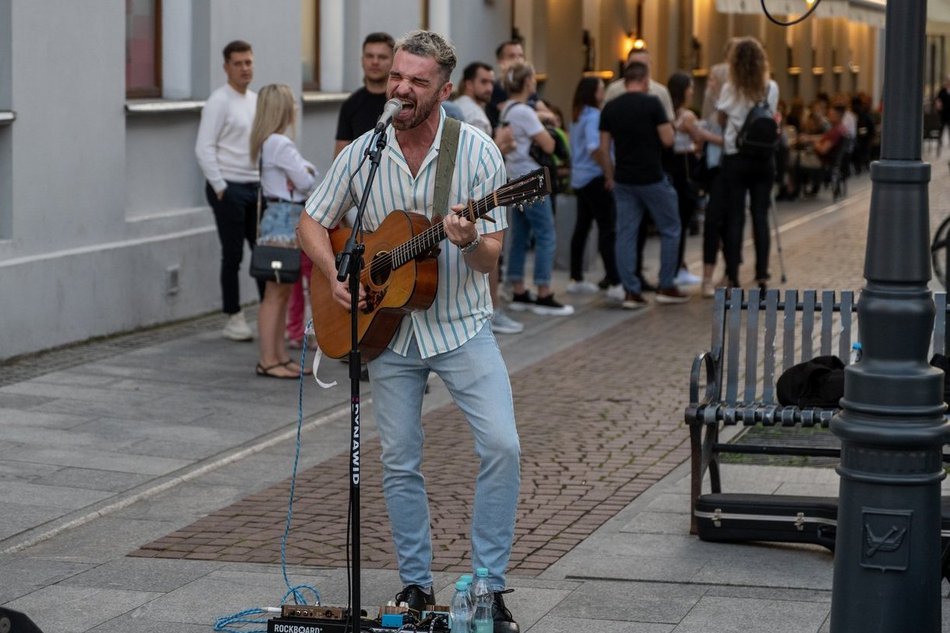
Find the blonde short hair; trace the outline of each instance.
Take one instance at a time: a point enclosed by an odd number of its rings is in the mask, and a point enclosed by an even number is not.
[[[529,63],[516,62],[509,66],[503,77],[504,88],[509,94],[522,92],[525,88],[526,81],[535,74],[534,67]]]
[[[397,41],[395,47],[395,52],[402,50],[410,54],[422,57],[428,57],[434,59],[438,66],[444,83],[448,81],[457,63],[457,56],[454,46],[447,40],[437,33],[430,31],[416,30],[406,34]]]

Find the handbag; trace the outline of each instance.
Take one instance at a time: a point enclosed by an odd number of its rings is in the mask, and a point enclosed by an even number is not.
[[[257,202],[257,238],[252,253],[249,272],[252,277],[265,281],[274,281],[278,283],[294,283],[299,279],[301,268],[301,252],[294,236],[271,234],[261,235],[262,217],[262,185],[259,184]],[[266,219],[275,221],[267,223],[274,226],[287,225],[286,218],[278,217],[292,212],[293,207],[298,209],[303,205],[287,202],[278,202],[267,208],[272,215]],[[262,176],[262,155],[259,160],[259,172]]]

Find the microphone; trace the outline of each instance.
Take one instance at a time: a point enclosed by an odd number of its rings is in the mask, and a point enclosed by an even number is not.
[[[374,132],[377,133],[382,132],[395,116],[399,114],[403,106],[402,102],[398,99],[394,98],[389,100],[385,103],[383,111],[378,120],[375,126]]]

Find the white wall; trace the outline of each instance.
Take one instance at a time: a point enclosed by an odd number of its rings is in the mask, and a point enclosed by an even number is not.
[[[16,110],[16,120],[0,130],[0,359],[85,339],[220,310],[218,273],[220,248],[193,148],[200,115],[198,111],[128,114],[124,90],[125,4],[122,0],[79,2],[72,0],[0,0],[0,109]],[[164,0],[163,90],[165,98],[202,100],[225,81],[221,50],[232,38],[249,40],[255,51],[255,90],[270,82],[288,83],[300,95],[300,0]],[[345,33],[345,44],[330,59],[321,47],[321,61],[342,70],[346,91],[360,84],[359,57],[362,38],[372,30],[386,30],[396,37],[421,26],[421,3],[417,0],[320,0],[336,10],[335,33]],[[440,21],[448,20],[462,65],[478,57],[490,62],[495,44],[508,36],[509,0],[495,0],[495,4],[444,2]],[[301,150],[324,174],[330,165],[340,98],[305,104],[297,135]],[[241,272],[243,302],[257,301],[255,286],[246,272]],[[169,267],[178,270],[179,292],[165,292]]]

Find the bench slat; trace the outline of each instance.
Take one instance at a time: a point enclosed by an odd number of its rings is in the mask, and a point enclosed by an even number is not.
[[[786,290],[785,296],[783,340],[783,371],[787,370],[794,364],[795,346],[795,328],[797,312],[798,294],[796,290]]]
[[[727,320],[727,339],[725,352],[727,364],[726,371],[726,402],[737,402],[738,388],[740,337],[742,310],[742,291],[734,288],[730,295]]]
[[[834,310],[835,306],[835,290],[823,290],[821,294],[821,301],[820,305],[821,317],[821,328],[820,355],[827,356],[832,354],[832,339],[835,314]]]
[[[803,292],[802,307],[801,355],[798,362],[806,362],[814,357],[813,350],[814,322],[815,318],[816,298],[816,290],[806,290]]]
[[[766,293],[765,331],[763,341],[764,351],[763,388],[763,403],[768,404],[775,404],[774,385],[776,380],[775,371],[775,344],[779,291],[775,289],[769,289]]]
[[[747,312],[745,356],[745,385],[744,402],[752,404],[756,399],[758,352],[758,329],[760,306],[760,293],[759,288],[748,290],[747,297]]]
[[[853,291],[847,290],[841,292],[840,305],[840,322],[841,326],[838,349],[838,356],[847,364],[850,359],[850,354],[852,334],[853,312],[854,307],[853,300]]]

